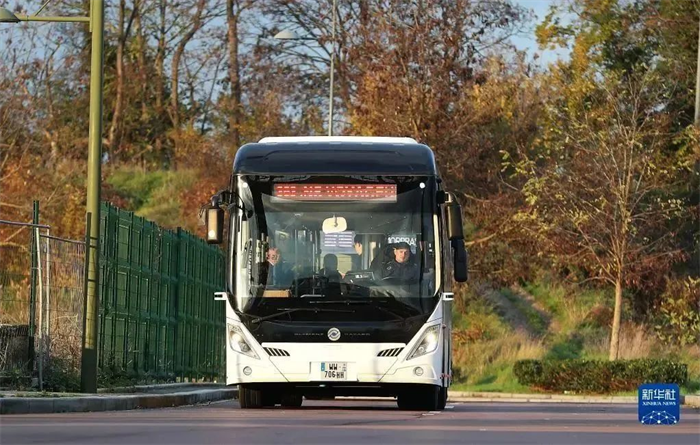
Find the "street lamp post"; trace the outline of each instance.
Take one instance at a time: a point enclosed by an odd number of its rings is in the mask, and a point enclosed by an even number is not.
[[[87,281],[85,298],[81,372],[81,391],[95,393],[97,389],[97,379],[99,296],[99,280],[98,267],[100,212],[101,160],[102,125],[103,62],[104,10],[104,0],[91,0],[89,17],[59,17],[37,16],[51,0],[48,0],[33,16],[17,15],[0,6],[0,23],[16,23],[24,21],[51,22],[68,22],[89,23],[91,35],[90,107],[89,116],[89,136],[87,178],[87,200],[86,211],[90,218],[89,245],[86,246]]]
[[[333,0],[332,7],[332,34],[330,60],[330,80],[329,103],[328,130],[328,136],[333,136],[333,119],[334,85],[334,69],[335,49],[336,33],[337,11],[337,0]],[[298,37],[293,31],[287,30],[283,30],[275,35],[274,38],[280,40],[312,40],[318,42],[317,38],[311,37]]]

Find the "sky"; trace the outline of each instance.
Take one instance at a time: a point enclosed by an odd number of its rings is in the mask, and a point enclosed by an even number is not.
[[[563,0],[512,0],[514,4],[520,5],[532,11],[536,16],[527,35],[513,37],[512,40],[519,49],[526,50],[532,58],[536,53],[539,57],[537,61],[540,65],[545,66],[559,59],[564,59],[568,58],[568,51],[564,49],[558,50],[540,50],[535,39],[534,30],[535,26],[543,20],[549,11],[549,7],[554,4],[561,4]]]

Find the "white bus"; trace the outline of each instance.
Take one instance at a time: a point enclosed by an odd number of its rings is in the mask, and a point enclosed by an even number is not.
[[[260,142],[244,145],[236,154],[229,188],[214,195],[206,211],[207,239],[209,243],[228,243],[227,290],[216,295],[226,302],[227,348],[226,384],[238,385],[241,408],[258,408],[277,405],[299,407],[305,398],[359,395],[396,397],[400,409],[443,410],[451,377],[451,281],[466,281],[467,263],[459,204],[444,190],[431,149],[408,138],[340,137],[263,138]]]

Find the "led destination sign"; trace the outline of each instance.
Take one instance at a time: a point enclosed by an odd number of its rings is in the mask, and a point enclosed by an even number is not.
[[[301,201],[364,201],[387,202],[396,202],[397,186],[394,184],[275,184],[273,190],[273,196],[278,199]]]

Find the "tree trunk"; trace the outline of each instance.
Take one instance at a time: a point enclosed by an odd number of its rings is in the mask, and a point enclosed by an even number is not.
[[[618,277],[615,282],[615,302],[612,326],[612,329],[610,347],[609,360],[617,360],[619,356],[619,339],[621,319],[622,301],[622,278]]]
[[[181,122],[179,110],[179,68],[181,60],[187,45],[202,25],[201,21],[206,0],[199,0],[197,4],[197,9],[192,19],[192,26],[179,42],[173,55],[171,70],[171,82],[170,109],[171,119],[174,129],[178,130]]]
[[[196,11],[191,19],[192,26],[189,30],[178,43],[173,55],[171,66],[171,71],[170,112],[170,116],[173,128],[176,133],[179,132],[181,123],[179,104],[179,67],[187,45],[201,27],[204,8],[206,4],[206,0],[198,0]],[[175,171],[177,168],[177,140],[175,137],[170,155],[170,162]]]
[[[141,123],[145,123],[148,115],[148,108],[147,81],[148,77],[146,61],[146,43],[142,21],[142,13],[139,8],[135,17],[137,62],[139,71],[141,106],[141,114],[140,119]]]
[[[119,129],[121,119],[123,104],[124,82],[124,48],[126,39],[124,27],[125,23],[126,5],[126,0],[120,0],[119,8],[118,29],[116,56],[116,94],[111,124],[108,131],[109,151],[109,155],[114,155],[117,144],[117,133]]]
[[[163,107],[165,91],[164,68],[164,64],[166,45],[166,36],[167,32],[166,27],[166,0],[161,0],[159,6],[159,12],[160,18],[159,25],[157,50],[155,59],[156,77],[156,90],[155,94],[156,104],[156,111],[159,115],[163,111]]]
[[[165,91],[164,64],[166,45],[166,13],[167,5],[166,0],[160,0],[158,7],[159,9],[159,24],[157,49],[155,59],[155,105],[156,115],[159,121],[162,117],[164,102]],[[157,153],[165,158],[162,129],[158,130],[155,135],[155,145]]]
[[[229,123],[229,129],[232,140],[232,154],[240,145],[240,126],[241,122],[240,113],[241,92],[239,60],[239,42],[238,29],[240,8],[237,7],[237,0],[227,0],[226,4],[227,10],[228,34],[229,66],[229,78],[231,90]]]

